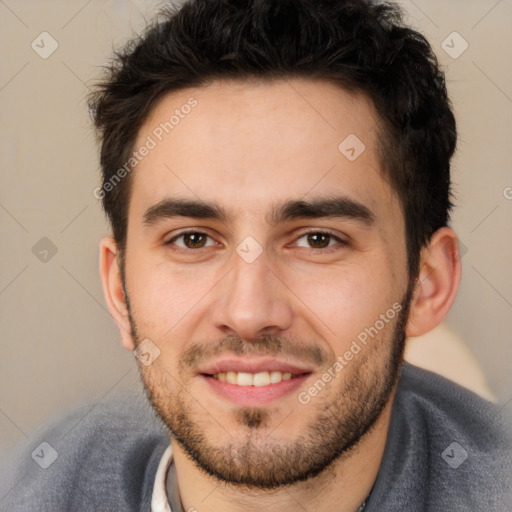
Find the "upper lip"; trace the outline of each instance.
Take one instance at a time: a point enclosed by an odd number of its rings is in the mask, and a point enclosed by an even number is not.
[[[311,369],[292,364],[272,358],[267,357],[263,358],[260,357],[256,358],[241,358],[232,356],[230,357],[224,357],[213,362],[204,365],[198,368],[198,374],[214,375],[218,373],[231,371],[235,372],[256,373],[267,371],[279,371],[283,373],[291,373],[297,375],[311,373]]]

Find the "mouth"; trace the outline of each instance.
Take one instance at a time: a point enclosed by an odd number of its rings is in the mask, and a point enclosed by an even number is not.
[[[221,382],[227,382],[227,383],[239,386],[254,386],[258,387],[267,386],[273,384],[277,384],[283,381],[288,381],[299,376],[290,372],[272,371],[265,371],[253,373],[229,371],[227,372],[220,372],[209,376]]]
[[[200,370],[198,375],[208,386],[208,390],[212,392],[217,396],[237,405],[251,407],[264,405],[286,397],[296,391],[312,373],[310,369],[271,359],[250,359],[226,358]]]

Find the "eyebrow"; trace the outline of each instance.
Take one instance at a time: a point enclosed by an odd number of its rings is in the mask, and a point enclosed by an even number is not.
[[[227,223],[230,217],[225,209],[221,206],[215,203],[196,200],[173,198],[167,198],[152,206],[145,211],[143,218],[143,223],[148,226],[152,225],[163,219],[177,217],[190,217],[200,219],[212,219],[221,221]]]
[[[269,220],[275,224],[289,220],[307,218],[345,218],[357,221],[369,227],[375,223],[376,217],[374,213],[367,207],[361,203],[345,196],[334,196],[336,197],[316,198],[309,201],[295,200],[285,202],[284,204],[275,206],[272,211]]]
[[[375,214],[363,204],[345,196],[334,196],[336,197],[316,198],[308,201],[300,200],[290,200],[278,205],[274,205],[266,221],[272,224],[277,224],[281,222],[297,219],[332,218],[344,218],[358,221],[368,227],[373,225],[376,219]],[[161,220],[177,217],[189,217],[199,219],[210,219],[228,223],[231,217],[224,207],[214,202],[175,198],[167,198],[148,208],[143,217],[143,223],[149,227]]]

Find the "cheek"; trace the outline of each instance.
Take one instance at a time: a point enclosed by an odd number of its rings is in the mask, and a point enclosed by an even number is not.
[[[343,352],[359,334],[379,320],[381,314],[385,314],[400,297],[394,280],[390,278],[390,273],[382,266],[374,265],[370,268],[362,265],[352,265],[306,274],[308,277],[294,277],[294,283],[291,287],[304,305],[301,309],[307,317],[314,330],[319,332],[325,339],[332,340],[331,347],[336,353]]]
[[[130,299],[132,310],[141,334],[150,334],[157,339],[167,339],[185,325],[190,323],[192,318],[201,310],[201,305],[218,278],[213,270],[201,272],[199,280],[197,269],[181,269],[175,266],[171,267],[167,261],[153,261],[149,258],[133,258],[131,267],[127,269]]]

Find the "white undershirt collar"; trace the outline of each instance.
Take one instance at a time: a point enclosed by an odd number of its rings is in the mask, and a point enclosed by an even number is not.
[[[172,451],[172,447],[170,444],[165,451],[162,457],[156,472],[155,481],[153,489],[151,505],[151,512],[172,512],[170,506],[167,496],[166,487],[166,476],[173,459]]]

